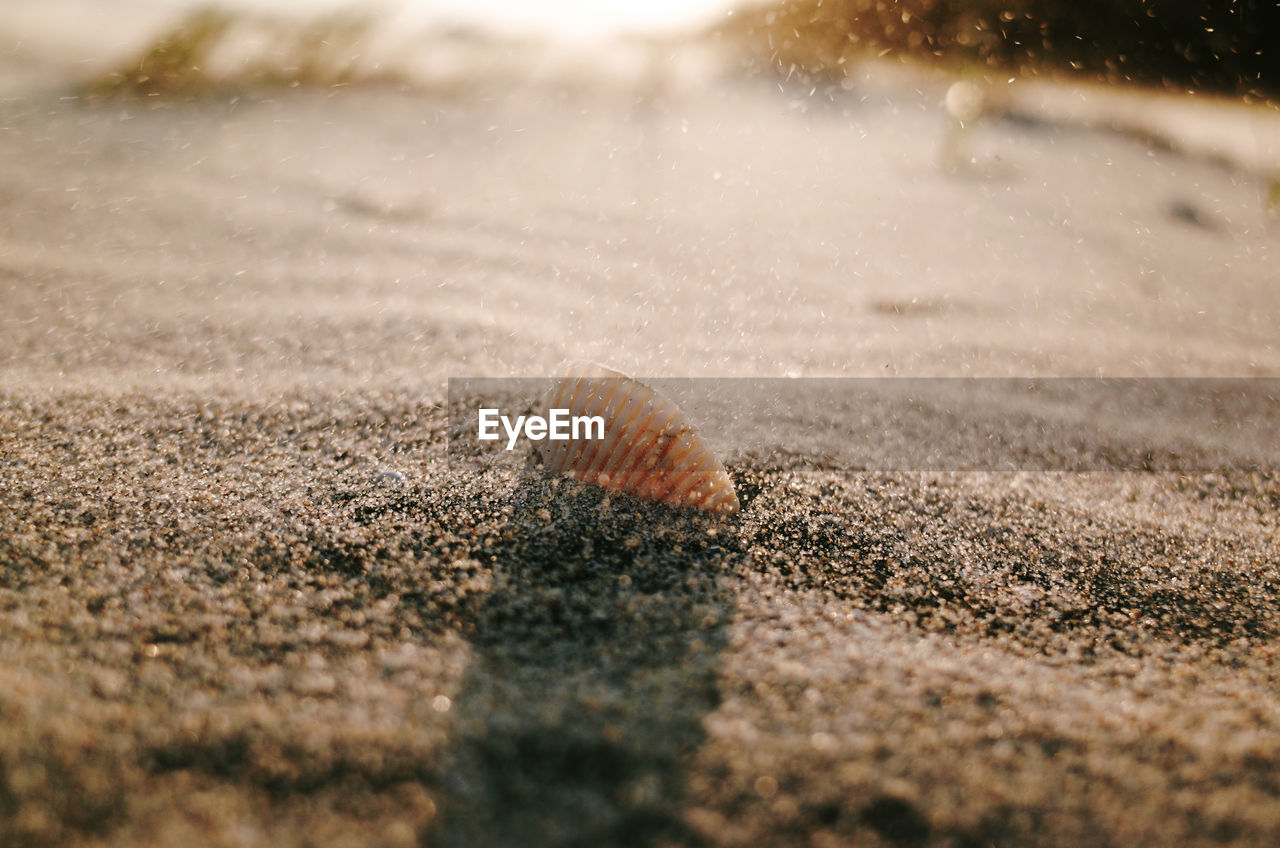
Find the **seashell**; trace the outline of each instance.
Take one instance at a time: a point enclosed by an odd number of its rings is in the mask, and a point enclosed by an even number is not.
[[[600,416],[604,422],[603,438],[585,438],[585,428],[580,437],[542,442],[541,451],[546,469],[612,490],[651,500],[728,515],[738,511],[740,505],[727,471],[679,408],[661,393],[619,372],[596,364],[575,365],[567,376],[559,380],[548,395],[546,409],[567,409],[570,416]]]

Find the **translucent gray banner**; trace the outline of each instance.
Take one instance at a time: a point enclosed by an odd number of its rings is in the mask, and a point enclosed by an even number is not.
[[[1071,378],[1025,379],[950,378],[682,379],[640,379],[675,403],[730,470],[745,465],[761,468],[816,468],[855,471],[1153,471],[1208,472],[1280,470],[1280,379],[1230,378]],[[520,416],[546,416],[548,394],[559,378],[454,378],[448,386],[450,462],[485,464],[527,461],[541,444],[522,426],[513,441],[510,434]]]

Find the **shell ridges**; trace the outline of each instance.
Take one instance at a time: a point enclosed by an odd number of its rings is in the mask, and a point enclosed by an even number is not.
[[[643,383],[611,369],[590,363],[573,365],[547,395],[546,408],[567,409],[571,416],[600,416],[604,421],[603,439],[574,438],[543,442],[541,452],[546,469],[615,491],[628,493],[637,497],[717,513],[735,513],[740,505],[726,470],[675,403]]]

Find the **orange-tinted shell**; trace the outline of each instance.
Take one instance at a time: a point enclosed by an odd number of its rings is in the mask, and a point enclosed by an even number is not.
[[[551,389],[546,409],[568,409],[571,416],[601,416],[604,420],[604,439],[545,440],[540,448],[546,468],[595,485],[647,499],[719,513],[735,513],[740,506],[731,481],[722,464],[675,404],[643,383],[600,365],[577,366]]]

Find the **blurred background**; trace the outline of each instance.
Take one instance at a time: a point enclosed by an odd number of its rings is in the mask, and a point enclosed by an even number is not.
[[[213,15],[243,22],[276,19],[282,29],[315,29],[318,21],[359,26],[366,38],[346,45],[328,44],[329,59],[366,72],[395,70],[395,57],[368,55],[377,44],[371,36],[396,34],[407,52],[421,36],[444,33],[513,40],[539,40],[581,47],[627,36],[715,37],[784,72],[838,80],[849,74],[849,64],[873,57],[910,58],[957,67],[983,67],[998,71],[1150,85],[1173,91],[1216,92],[1255,100],[1276,98],[1280,63],[1274,44],[1280,33],[1280,7],[1267,0],[1221,0],[1197,5],[1161,0],[1106,0],[1085,5],[1047,0],[789,0],[710,0],[592,3],[585,0],[553,0],[538,3],[509,0],[386,0],[357,4],[341,0],[220,0],[162,0],[146,3],[133,0],[11,0],[0,13],[7,70],[61,61],[73,61],[92,74],[128,57],[169,29]]]
[[[1260,0],[1190,4],[1160,0],[1076,3],[968,0],[605,3],[432,0],[368,3],[13,0],[0,7],[0,97],[8,120],[6,246],[18,267],[65,275],[69,255],[92,267],[118,261],[123,292],[151,292],[155,276],[238,292],[243,302],[274,307],[220,318],[194,304],[180,337],[217,363],[225,336],[274,315],[294,316],[251,331],[275,345],[257,364],[276,375],[340,318],[299,300],[331,275],[334,298],[364,296],[375,314],[361,332],[374,333],[389,302],[420,318],[410,357],[501,373],[575,356],[604,358],[624,368],[667,374],[1273,374],[1280,366],[1271,338],[1276,315],[1272,265],[1280,210],[1280,130],[1277,4]],[[146,345],[112,341],[110,351],[164,350],[141,374],[206,368],[149,335]],[[421,340],[475,326],[484,343],[459,343],[450,357]],[[379,337],[345,346],[337,359],[372,371]],[[64,344],[87,339],[82,320]]]

